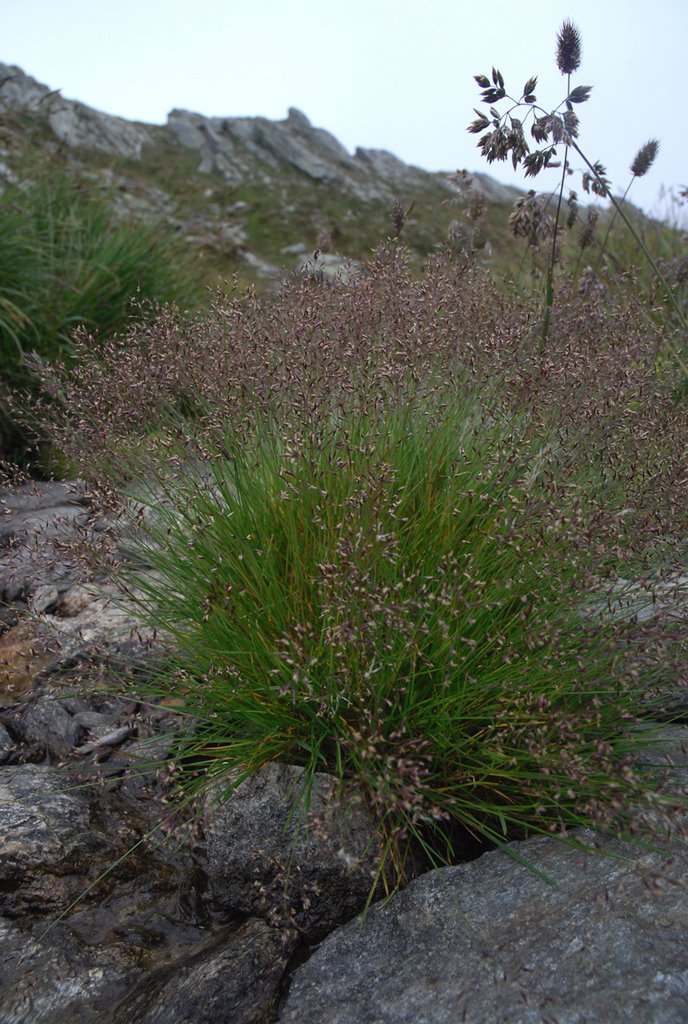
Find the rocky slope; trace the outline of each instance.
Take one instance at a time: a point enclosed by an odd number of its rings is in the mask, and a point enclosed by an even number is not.
[[[455,1021],[580,1024],[673,1024],[688,1018],[685,940],[688,909],[686,844],[659,838],[648,847],[577,830],[578,847],[547,837],[530,838],[467,863],[422,874],[404,891],[355,918],[366,902],[375,841],[361,808],[326,816],[327,776],[320,776],[310,802],[321,827],[299,834],[292,799],[300,769],[275,763],[245,782],[226,805],[209,793],[193,829],[184,829],[166,802],[172,777],[167,764],[176,730],[185,726],[170,705],[140,702],[121,677],[140,678],[160,651],[99,578],[83,581],[73,542],[103,527],[82,484],[43,484],[0,490],[0,806],[0,1020],[13,1024],[188,1024],[306,1022],[317,1024],[451,1024]],[[665,685],[682,702],[679,723],[665,726],[641,759],[682,800],[688,783],[688,741],[684,685],[669,679]],[[664,608],[659,603],[654,614],[686,615],[686,604]]]
[[[258,117],[209,117],[183,110],[172,110],[165,126],[135,123],[100,112],[44,86],[17,67],[0,63],[0,185],[34,173],[48,159],[76,175],[88,177],[109,191],[118,214],[128,217],[157,217],[183,234],[206,258],[209,272],[243,270],[267,277],[297,263],[300,256],[315,247],[351,258],[363,258],[379,240],[390,234],[389,207],[395,198],[414,209],[405,230],[405,242],[422,257],[445,237],[453,216],[451,202],[456,193],[449,176],[409,166],[385,150],[358,148],[352,156],[328,131],[313,126],[304,113],[292,108],[282,122]],[[474,182],[490,201],[511,205],[520,192],[477,174]]]

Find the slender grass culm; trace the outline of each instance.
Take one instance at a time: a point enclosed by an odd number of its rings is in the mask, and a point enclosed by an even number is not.
[[[564,20],[557,37],[556,65],[567,78],[566,95],[551,112],[538,105],[535,93],[537,77],[529,78],[518,99],[508,94],[501,73],[493,67],[491,77],[476,74],[475,79],[482,92],[481,100],[490,105],[489,113],[476,109],[477,118],[468,126],[468,132],[481,135],[477,145],[489,163],[511,159],[514,168],[522,166],[527,177],[534,177],[547,168],[561,168],[561,177],[556,193],[556,208],[552,222],[550,254],[547,264],[544,309],[540,324],[540,350],[544,350],[547,343],[554,304],[554,278],[557,261],[557,242],[560,230],[564,184],[570,170],[569,152],[573,151],[584,161],[583,188],[609,200],[616,215],[623,221],[656,277],[682,331],[688,331],[688,321],[665,276],[623,206],[628,188],[620,201],[613,196],[603,163],[589,159],[579,145],[580,120],[575,108],[589,99],[592,87],[584,85],[571,88],[571,75],[579,69],[582,58],[582,43],[579,29],[569,20]],[[654,139],[642,146],[631,165],[632,181],[647,172],[656,155],[659,143]],[[668,338],[675,359],[683,374],[688,377],[688,366],[680,346]],[[529,120],[531,136],[539,148],[532,149],[525,136]],[[495,106],[505,99],[511,105],[501,114]],[[523,120],[513,114],[525,108]],[[563,146],[563,157],[558,155]]]

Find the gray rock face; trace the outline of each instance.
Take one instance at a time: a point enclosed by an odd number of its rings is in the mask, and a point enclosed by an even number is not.
[[[299,800],[303,771],[293,766],[270,764],[240,786],[228,802],[217,805],[217,799],[209,799],[206,817],[209,899],[213,909],[256,914],[274,922],[291,924],[311,938],[319,938],[362,908],[373,884],[377,846],[367,818],[358,807],[338,808],[334,820],[328,803],[331,781],[326,775],[316,775],[310,802],[310,815],[318,821],[319,829],[305,828],[306,816]]]
[[[295,942],[295,934],[271,928],[260,920],[249,920],[233,933],[222,937],[190,959],[172,965],[147,978],[134,993],[118,1009],[112,1024],[218,1024],[225,1021],[235,1024],[264,1024],[273,1018],[279,984]]]
[[[560,1024],[675,1024],[688,1018],[688,960],[685,935],[688,924],[688,895],[685,884],[688,853],[681,845],[666,852],[652,852],[580,831],[578,839],[598,847],[597,855],[582,851],[545,837],[511,845],[514,854],[528,862],[532,870],[498,850],[464,866],[438,870],[419,878],[385,906],[374,907],[364,921],[354,921],[327,938],[308,963],[296,973],[279,1024],[374,1024],[453,1024],[457,1021],[527,1024],[556,1021]]]
[[[115,951],[108,949],[106,955],[95,946],[84,943],[66,929],[58,929],[50,941],[41,941],[11,921],[0,918],[0,944],[2,951],[0,962],[0,1019],[7,1024],[79,1024],[90,1019],[106,1019],[112,1006],[122,999],[143,972],[123,950]]]
[[[80,663],[147,659],[155,649],[149,631],[140,629],[137,617],[122,602],[118,590],[103,578],[85,585],[83,579],[85,570],[80,561],[79,545],[102,529],[104,522],[93,516],[83,487],[78,484],[35,483],[16,489],[0,489],[0,600],[28,605],[33,618],[9,622],[0,640],[0,706],[14,700],[22,691],[34,685],[41,673],[44,680],[60,676]],[[48,746],[49,756],[59,759],[65,751]],[[69,736],[66,746],[74,746],[79,739]],[[118,556],[125,561],[128,555],[123,549]]]
[[[83,791],[74,787],[74,779],[47,766],[24,765],[4,767],[0,773],[0,879],[3,884],[0,894],[0,913],[15,915],[23,909],[46,912],[64,909],[69,900],[83,891],[88,877],[98,862],[111,861],[115,847],[107,833],[106,819],[96,824],[93,805]]]
[[[16,66],[11,66],[0,62],[0,109],[5,110],[14,108],[35,110],[50,99],[51,93],[48,87],[39,83]]]
[[[14,489],[0,488],[0,600],[13,601],[38,597],[38,607],[34,606],[36,611],[44,611],[51,604],[40,606],[47,593],[43,588],[56,588],[58,593],[68,588],[78,576],[74,560],[64,553],[64,547],[88,521],[87,501],[82,487],[77,484],[44,483],[27,485]]]
[[[102,113],[80,103],[63,100],[59,105],[55,104],[48,119],[50,127],[59,140],[71,148],[88,147],[118,156],[139,159],[145,144],[150,141],[150,130],[121,118]]]
[[[70,147],[86,146],[119,156],[139,158],[143,147],[150,137],[150,129],[123,119],[97,111],[83,104],[63,98],[57,90],[51,90],[24,73],[20,68],[0,63],[0,109],[26,109],[35,112],[45,112],[50,126],[57,138]]]
[[[18,739],[28,748],[24,753],[25,760],[31,761],[46,758],[55,761],[59,761],[67,756],[85,737],[86,731],[72,715],[58,701],[44,696],[35,702],[28,703],[14,714],[6,716],[5,720],[11,727]]]
[[[427,186],[430,181],[451,190],[451,186],[445,178],[409,166],[387,151],[357,149],[353,156],[326,130],[312,126],[305,114],[291,107],[287,119],[275,122],[262,118],[237,117],[209,118],[189,111],[173,110],[168,117],[168,127],[181,144],[200,153],[199,170],[205,173],[219,173],[229,182],[237,183],[250,177],[269,183],[269,171],[286,166],[317,182],[333,184],[363,201],[375,198],[391,199],[396,190]]]
[[[0,965],[0,1020],[14,1024],[75,1024],[111,1018],[112,1009],[124,999],[147,970],[192,956],[213,941],[213,932],[189,919],[191,901],[194,865],[187,851],[171,853],[164,848],[149,849],[145,857],[134,850],[116,871],[103,875],[140,837],[145,826],[106,790],[80,785],[72,774],[46,766],[27,765],[0,769]],[[54,919],[76,899],[82,900],[63,923]],[[89,888],[99,878],[97,889]]]
[[[0,724],[0,765],[5,764],[13,758],[15,752],[16,746],[10,735],[2,724]]]

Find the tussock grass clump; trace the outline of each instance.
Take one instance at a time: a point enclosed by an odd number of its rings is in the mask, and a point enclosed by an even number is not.
[[[606,300],[561,305],[552,317],[547,353],[532,344],[534,311],[495,291],[488,279],[453,262],[433,264],[420,282],[410,278],[399,246],[378,252],[367,277],[352,289],[296,280],[273,297],[218,300],[208,317],[184,324],[169,315],[95,351],[82,339],[76,366],[46,372],[53,428],[66,452],[110,500],[148,493],[149,514],[139,517],[138,543],[155,576],[120,573],[125,587],[142,589],[141,616],[174,639],[172,655],[146,696],[174,695],[196,730],[180,739],[181,778],[191,794],[225,776],[230,786],[269,761],[284,760],[336,776],[339,798],[364,801],[381,836],[381,875],[391,890],[404,879],[409,848],[420,846],[431,863],[460,859],[474,842],[496,844],[536,831],[558,832],[583,823],[621,834],[643,830],[663,800],[631,759],[643,736],[634,726],[646,692],[669,663],[668,641],[660,624],[636,632],[623,603],[671,578],[684,559],[687,455],[670,372],[659,380],[654,370],[661,335],[644,317]]]
[[[116,224],[105,198],[87,187],[58,174],[25,185],[8,187],[0,197],[0,390],[0,456],[19,455],[28,438],[18,431],[3,402],[7,387],[29,387],[33,378],[25,357],[34,352],[47,359],[63,359],[69,356],[73,332],[82,325],[104,337],[123,330],[135,314],[132,301],[196,303],[200,295],[188,275],[188,265],[178,249],[153,226]]]
[[[386,410],[365,419],[348,418],[295,447],[265,428],[253,448],[238,444],[213,467],[211,479],[192,473],[166,490],[146,529],[145,553],[157,573],[143,606],[151,623],[174,635],[177,645],[172,676],[185,710],[202,725],[182,750],[191,785],[205,786],[217,775],[238,779],[275,760],[305,765],[309,773],[326,770],[338,778],[340,799],[363,799],[383,839],[385,880],[393,889],[403,877],[408,838],[419,842],[433,863],[459,858],[473,840],[493,842],[582,823],[624,830],[643,798],[643,781],[629,768],[630,728],[643,687],[629,681],[612,630],[583,619],[591,553],[577,544],[581,509],[575,490],[563,486],[555,507],[550,474],[557,469],[557,453],[529,437],[525,424],[490,424],[469,409],[436,407],[420,401],[402,409]],[[170,693],[169,667],[160,682],[159,697]]]

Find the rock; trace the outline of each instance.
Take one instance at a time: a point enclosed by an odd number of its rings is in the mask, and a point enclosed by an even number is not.
[[[406,890],[331,934],[296,973],[278,1021],[282,1024],[370,1022],[386,1024],[502,1021],[506,1024],[583,1024],[626,1024],[671,1024],[688,1018],[688,975],[685,952],[685,930],[688,923],[688,848],[684,842],[659,837],[651,844],[622,842],[581,829],[571,834],[572,844],[544,836],[508,845],[506,851],[491,852],[465,865],[433,871],[415,880]],[[688,726],[664,726],[634,761],[655,774],[666,791],[685,795],[688,785]],[[673,822],[686,829],[685,803],[682,817]]]
[[[241,258],[250,266],[255,269],[260,276],[268,278],[275,278],[280,276],[280,271],[278,267],[264,260],[247,250],[241,253]]]
[[[523,197],[523,190],[519,188],[501,183],[487,174],[475,172],[471,174],[473,181],[473,186],[486,197],[489,201],[513,204],[518,199]]]
[[[14,703],[20,695],[34,686],[39,673],[50,664],[54,656],[49,647],[39,636],[35,627],[28,620],[23,620],[0,637],[0,707]]]
[[[408,181],[410,168],[402,161],[389,151],[378,149],[369,149],[358,147],[355,152],[355,158],[364,166],[368,168],[375,174],[383,178],[387,178],[399,184]]]
[[[143,147],[151,138],[150,129],[95,110],[81,103],[65,99],[60,94],[60,90],[52,90],[33,79],[17,67],[0,64],[0,109],[21,109],[45,113],[50,127],[59,140],[72,148],[85,147],[96,149],[118,156],[139,158]]]
[[[199,114],[187,111],[174,109],[168,116],[167,127],[181,145],[199,151],[199,173],[219,173],[227,182],[236,184],[248,180],[252,173],[256,177],[257,170],[255,163],[239,140],[233,138],[224,130],[225,120],[220,118],[206,118]]]
[[[347,285],[352,284],[361,277],[364,272],[363,266],[360,262],[344,258],[335,254],[329,254],[318,253],[304,257],[299,261],[298,268],[299,272],[313,277],[319,280],[337,282]]]
[[[453,1024],[457,1021],[532,1024],[555,1020],[560,1024],[626,1024],[674,1024],[688,1018],[688,972],[686,968],[685,937],[688,924],[688,894],[685,883],[688,855],[684,845],[661,853],[598,837],[582,830],[574,838],[595,845],[599,853],[587,852],[546,837],[510,844],[511,852],[531,867],[498,850],[462,866],[432,871],[413,882],[405,891],[329,936],[295,976],[279,1024],[348,1024],[352,1022]]]
[[[94,734],[103,735],[112,729],[112,718],[106,714],[86,708],[86,709],[71,712],[76,723],[83,728]]]
[[[83,505],[86,501],[85,487],[78,482],[65,482],[35,481],[17,487],[7,488],[0,488],[0,519],[10,517],[14,514],[42,509]],[[3,69],[0,64],[0,74]]]
[[[52,610],[56,607],[59,597],[59,592],[56,586],[49,584],[41,584],[31,593],[30,608],[34,613],[39,614]]]
[[[633,763],[656,775],[658,782],[663,782],[688,794],[688,726],[684,724],[664,725],[660,731],[651,730],[651,738],[647,747],[636,752]]]
[[[85,887],[84,879],[92,868],[95,855],[113,856],[113,846],[108,836],[94,826],[92,805],[83,791],[71,791],[71,779],[48,766],[23,765],[3,768],[0,774],[0,878],[2,885],[0,896],[0,913],[16,915],[21,907],[40,908],[42,912],[64,909],[69,901],[66,897],[68,890],[74,897]]]
[[[114,1017],[113,1024],[218,1024],[225,1021],[234,1024],[265,1024],[273,1018],[280,981],[295,944],[295,933],[274,929],[257,920],[250,920],[229,935],[224,935],[191,958],[175,963],[147,977],[131,997],[120,1006]]]
[[[173,961],[179,970],[183,962],[212,941],[214,933],[180,918],[180,897],[178,891],[156,892],[144,875],[140,889],[134,883],[121,888],[90,907],[83,905],[64,922],[19,919],[12,921],[0,918],[0,941],[3,953],[0,963],[0,1019],[6,1024],[83,1024],[92,1021],[110,1021],[114,1010],[141,979],[145,979],[159,967]]]
[[[208,898],[211,909],[251,914],[294,926],[310,938],[319,938],[362,908],[373,885],[378,847],[368,819],[362,809],[350,804],[335,809],[329,802],[332,780],[323,774],[316,774],[310,798],[310,821],[306,816],[299,799],[304,770],[296,767],[272,763],[241,784],[227,803],[219,804],[217,795],[208,798],[205,817],[208,864]]]
[[[7,110],[18,109],[37,110],[50,96],[50,90],[25,73],[18,66],[0,63],[0,110]]]
[[[13,734],[27,749],[22,753],[25,759],[31,761],[41,760],[47,758],[53,761],[60,761],[85,739],[85,730],[61,705],[59,701],[51,697],[41,697],[37,702],[19,706],[5,716],[5,723],[9,725]]]
[[[0,963],[0,1019],[6,1024],[78,1024],[84,1021],[107,1019],[111,1010],[127,993],[143,971],[127,954],[126,949],[109,947],[104,950],[81,941],[67,929],[59,928],[46,939],[39,939],[13,922],[0,918],[0,943],[3,953]]]
[[[79,615],[88,608],[94,599],[94,589],[77,584],[60,594],[56,603],[55,614],[62,618],[73,618]]]
[[[0,489],[0,550],[0,580],[0,599],[11,602],[24,598],[33,599],[35,610],[44,611],[51,607],[52,600],[45,604],[48,591],[41,588],[56,588],[58,593],[67,589],[80,573],[75,557],[66,550],[75,539],[82,535],[89,518],[85,493],[79,484],[33,483],[14,489]]]
[[[70,504],[16,512],[8,517],[0,518],[0,544],[6,546],[10,539],[14,539],[19,535],[23,540],[34,535],[40,535],[42,541],[63,538],[70,533],[70,526],[85,524],[87,517],[85,510],[79,505]]]
[[[168,117],[168,128],[180,144],[199,153],[199,172],[221,174],[229,183],[236,184],[249,180],[270,187],[271,183],[266,168],[276,171],[287,167],[314,181],[335,185],[360,201],[379,199],[391,200],[399,189],[410,191],[430,186],[437,190],[451,191],[451,186],[445,177],[410,167],[386,151],[357,149],[353,157],[331,133],[313,126],[302,111],[290,108],[286,119],[274,122],[262,117],[243,117],[209,118],[189,111],[173,110]]]
[[[4,765],[13,760],[16,752],[16,745],[14,741],[3,725],[0,722],[0,765]]]

